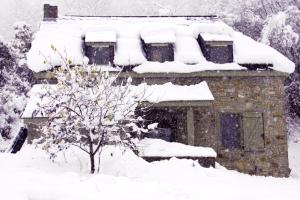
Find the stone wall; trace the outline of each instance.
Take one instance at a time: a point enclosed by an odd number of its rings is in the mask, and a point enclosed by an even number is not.
[[[130,75],[133,79],[133,84],[138,84],[144,82],[151,84],[162,84],[167,82],[171,82],[175,84],[184,85],[196,84],[206,80],[211,91],[215,98],[213,102],[204,106],[200,104],[188,102],[181,102],[180,106],[182,110],[178,126],[182,129],[176,131],[176,141],[197,146],[205,146],[214,148],[218,154],[216,161],[220,163],[229,169],[234,169],[246,173],[260,175],[269,175],[281,177],[285,177],[289,175],[287,136],[287,128],[284,104],[284,84],[287,74],[273,71],[248,71],[208,71],[185,74],[165,73],[153,73],[145,74],[127,73],[121,74],[121,78]],[[224,112],[245,114],[249,112],[261,113],[262,118],[263,138],[263,148],[255,150],[247,149],[242,145],[241,149],[228,150],[223,147],[220,129],[220,114]],[[171,102],[160,106],[166,108],[175,107],[177,105]],[[39,74],[39,80],[50,75],[45,74]],[[28,129],[36,133],[32,124],[32,128]],[[192,125],[189,119],[193,119],[194,123]],[[242,138],[244,141],[248,138]]]
[[[135,83],[146,82],[149,84],[162,84],[168,82],[183,85],[196,84],[202,81],[206,81],[215,99],[211,107],[192,107],[194,118],[194,145],[199,146],[206,146],[214,148],[218,152],[217,161],[229,169],[234,169],[246,173],[260,175],[269,175],[283,177],[288,176],[290,171],[288,163],[287,128],[284,104],[284,82],[286,74],[273,71],[247,71],[231,72],[227,71],[225,72],[207,72],[187,74],[131,74]],[[257,112],[262,113],[263,119],[263,128],[264,148],[256,151],[254,150],[239,149],[229,150],[223,148],[219,124],[220,124],[219,115],[224,112],[235,113]],[[186,139],[179,142],[188,143]],[[184,138],[187,132],[182,132]]]

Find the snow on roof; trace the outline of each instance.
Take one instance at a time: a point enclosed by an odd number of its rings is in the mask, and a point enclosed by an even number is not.
[[[82,46],[83,46],[83,42],[81,38],[81,32],[60,30],[51,30],[47,31],[42,29],[41,31],[37,32],[33,41],[32,46],[30,50],[27,55],[27,61],[29,68],[35,72],[43,71],[48,70],[56,66],[61,65],[63,61],[62,57],[65,59],[69,59],[74,63],[72,64],[80,65],[84,63],[84,56]]]
[[[170,82],[160,85],[148,85],[145,83],[139,85],[137,89],[139,93],[137,94],[142,94],[143,98],[143,100],[148,102],[155,103],[171,101],[203,101],[205,100],[210,101],[214,100],[214,98],[206,82],[204,81],[200,83],[195,85],[188,85],[190,86],[184,85],[185,86],[179,85],[175,85]]]
[[[129,37],[122,37],[124,38],[119,38],[117,41],[117,45],[115,54],[114,59],[114,63],[117,65],[123,66],[130,65],[138,65],[143,63],[147,60],[142,52],[141,42],[140,39]]]
[[[89,41],[89,34],[94,34],[91,32],[100,32],[107,30],[115,32],[117,38],[109,38],[109,40],[116,40],[115,64],[120,65],[130,65],[149,64],[146,60],[141,45],[140,38],[143,38],[146,43],[175,43],[175,62],[181,62],[181,66],[201,70],[234,70],[243,68],[234,63],[222,65],[210,63],[206,61],[203,56],[198,44],[194,40],[200,33],[208,40],[224,40],[233,42],[234,54],[234,62],[242,64],[272,64],[274,69],[280,71],[290,73],[294,71],[295,65],[289,60],[277,51],[270,47],[256,42],[240,33],[235,31],[230,27],[219,20],[193,17],[190,18],[182,17],[100,17],[61,17],[55,22],[42,22],[39,30],[36,34],[30,50],[27,56],[29,68],[36,72],[47,70],[54,66],[62,64],[62,59],[58,52],[72,60],[73,64],[78,65],[84,64],[83,38],[86,33]],[[90,40],[108,39],[109,34],[105,34],[98,38],[93,38]],[[184,65],[193,63],[198,65],[190,67]],[[55,53],[51,48],[53,45],[57,50]],[[179,72],[188,70],[179,69]],[[176,69],[178,65],[174,64]],[[150,69],[150,72],[156,69]],[[176,71],[171,69],[172,72]],[[211,67],[206,66],[207,64]]]
[[[204,71],[215,70],[246,70],[247,68],[241,66],[235,63],[217,64],[210,62],[206,61],[201,62],[198,64],[191,65],[185,64],[181,62],[176,61],[172,62],[163,62],[165,63],[151,62],[148,61],[134,68],[133,71],[134,71],[141,74],[144,73],[188,73]]]
[[[175,31],[171,29],[173,28],[161,27],[159,26],[161,25],[156,26],[151,25],[151,27],[148,27],[141,30],[141,37],[144,41],[146,44],[153,43],[175,43],[176,40]]]
[[[85,37],[85,42],[116,42],[117,38],[116,32],[114,31],[94,31],[90,32],[86,32]]]
[[[178,36],[176,37],[175,50],[175,60],[184,63],[191,64],[200,63],[206,61],[206,60],[202,53],[199,45],[197,41],[194,37],[184,36]]]
[[[206,33],[202,33],[200,34],[204,41],[225,41],[232,42],[233,40],[233,38],[229,36],[224,34],[220,34]]]
[[[274,70],[288,73],[292,73],[293,72],[295,68],[295,64],[286,57],[280,53],[276,50],[264,44],[256,42],[253,39],[238,32],[234,32],[234,44],[233,48],[234,54],[234,61],[241,64],[253,64],[257,63],[272,64]]]
[[[170,101],[201,101],[206,100],[210,101],[215,100],[206,82],[204,81],[198,84],[186,86],[174,85],[172,83],[168,83],[161,85],[148,85],[144,83],[137,86],[132,86],[131,90],[132,90],[133,94],[140,97],[143,101],[153,103],[163,102]],[[34,111],[38,109],[40,105],[47,104],[49,100],[45,99],[41,99],[40,96],[48,91],[51,92],[57,90],[56,85],[37,84],[32,87],[28,94],[29,99],[25,109],[23,113],[22,118],[31,118]],[[36,117],[42,117],[41,113],[37,113]]]
[[[195,157],[216,157],[217,155],[215,151],[211,148],[207,147],[199,147],[186,145],[181,143],[171,142],[167,142],[163,140],[159,139],[153,139],[147,138],[142,140],[137,143],[137,147],[139,152],[139,156],[144,157],[190,157],[188,156]]]

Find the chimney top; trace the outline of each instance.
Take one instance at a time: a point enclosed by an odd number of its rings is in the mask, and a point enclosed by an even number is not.
[[[56,21],[56,20],[58,16],[58,6],[53,6],[49,4],[44,4],[44,16],[43,20],[46,21]]]

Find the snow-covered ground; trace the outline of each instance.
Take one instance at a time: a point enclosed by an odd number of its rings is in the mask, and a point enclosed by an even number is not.
[[[148,163],[137,157],[130,151],[123,152],[118,148],[110,147],[103,150],[103,159],[101,159],[101,169],[99,174],[93,175],[88,174],[89,167],[88,162],[83,156],[81,152],[75,151],[75,149],[68,151],[65,156],[60,155],[55,162],[51,162],[46,154],[40,150],[35,149],[31,146],[27,145],[21,152],[15,155],[9,154],[0,154],[0,199],[15,200],[77,200],[110,199],[108,200],[121,199],[140,200],[155,199],[160,200],[177,199],[206,199],[255,200],[264,199],[280,200],[284,199],[291,200],[298,200],[300,197],[300,179],[295,177],[287,178],[260,177],[247,175],[232,171],[227,170],[218,165],[215,169],[211,168],[209,169],[203,168],[191,160],[179,160],[174,158],[168,161],[164,161],[152,163]]]
[[[300,181],[300,141],[296,141],[298,140],[294,141],[290,141],[289,144],[289,161],[290,167],[292,171],[291,172],[291,177],[298,178]]]

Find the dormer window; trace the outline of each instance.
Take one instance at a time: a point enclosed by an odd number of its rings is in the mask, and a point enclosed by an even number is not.
[[[113,63],[115,50],[116,42],[116,33],[112,31],[103,31],[99,32],[87,32],[85,36],[85,43],[86,55],[89,59],[89,64],[102,65],[114,64]]]
[[[203,54],[207,60],[216,63],[220,63],[220,64],[233,62],[233,41],[229,36],[217,34],[203,33],[201,33],[198,38],[198,42],[201,48]]]
[[[144,52],[145,50],[147,60],[150,61],[163,62],[170,61],[174,61],[174,46],[175,45],[166,43],[166,44],[153,43],[151,44],[144,44]]]
[[[173,31],[167,30],[149,30],[147,31],[142,31],[141,36],[144,52],[145,52],[147,60],[150,61],[163,62],[170,61],[174,61],[174,46],[176,39],[175,34]]]

